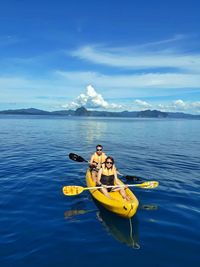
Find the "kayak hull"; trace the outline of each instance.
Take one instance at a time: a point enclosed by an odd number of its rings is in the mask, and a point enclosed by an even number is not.
[[[121,195],[118,191],[109,193],[113,199],[111,199],[105,196],[100,190],[96,189],[90,189],[90,192],[93,198],[97,200],[103,207],[119,216],[126,218],[130,218],[134,216],[137,210],[139,203],[136,197],[133,193],[129,188],[125,189],[125,190],[130,199],[130,201],[124,200]],[[86,183],[88,187],[92,187],[95,186],[90,170],[87,170],[86,177]],[[121,180],[119,180],[121,184],[123,184]]]

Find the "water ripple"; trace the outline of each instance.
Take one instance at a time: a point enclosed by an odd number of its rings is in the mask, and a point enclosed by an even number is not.
[[[93,118],[65,118],[17,117],[13,116],[5,117],[1,116],[0,144],[1,150],[0,157],[0,203],[1,213],[0,226],[1,230],[0,243],[0,258],[1,266],[6,267],[64,266],[91,266],[95,263],[97,267],[105,264],[119,266],[124,265],[124,258],[129,263],[139,266],[182,266],[198,266],[199,258],[199,203],[200,197],[199,188],[200,184],[199,175],[200,166],[199,161],[199,132],[200,126],[198,121],[182,120],[160,120]],[[102,143],[107,153],[114,156],[118,169],[125,175],[139,175],[145,180],[156,180],[160,183],[159,187],[153,190],[146,190],[139,188],[132,189],[139,200],[140,204],[136,217],[130,221],[119,219],[103,212],[96,206],[87,191],[75,197],[67,197],[62,194],[62,186],[67,185],[80,185],[85,186],[85,172],[88,164],[72,162],[68,157],[69,152],[75,152],[88,160],[97,143]]]

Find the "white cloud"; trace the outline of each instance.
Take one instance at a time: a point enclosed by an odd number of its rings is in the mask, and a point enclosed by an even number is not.
[[[178,99],[166,104],[162,104],[154,105],[155,108],[160,110],[162,111],[175,112],[179,112],[196,113],[200,113],[200,101],[191,102],[187,101],[184,101],[180,99]]]
[[[160,89],[181,88],[181,89],[186,88],[200,88],[200,75],[196,74],[167,73],[153,73],[131,74],[111,75],[107,75],[96,72],[69,72],[57,71],[56,73],[66,79],[67,82],[71,82],[74,84],[80,84],[94,83],[100,87],[109,87],[122,88],[120,89],[127,88],[135,89],[142,88],[151,88],[155,89],[156,88]]]
[[[79,48],[71,53],[71,55],[80,59],[92,62],[92,63],[105,65],[113,67],[116,67],[132,69],[145,69],[166,68],[170,68],[174,69],[191,71],[200,72],[200,54],[191,54],[181,53],[176,52],[169,48],[167,49],[158,49],[152,50],[145,48],[145,45],[143,45],[131,48],[124,47],[118,48],[112,48],[108,47],[87,45]],[[150,45],[153,46],[153,44]]]
[[[197,112],[200,112],[200,101],[195,101],[197,102],[192,102],[191,105],[191,107],[199,111]]]
[[[174,108],[177,109],[186,109],[187,107],[187,103],[186,103],[182,100],[180,99],[173,102],[173,104]]]
[[[73,93],[72,91],[69,98],[69,92],[71,88],[66,85],[66,81],[63,82],[62,80],[58,79],[57,80],[52,78],[52,74],[48,79],[35,79],[30,77],[20,76],[16,76],[7,75],[5,76],[0,76],[0,109],[8,103],[14,103],[19,104],[19,108],[23,107],[27,107],[40,105],[40,109],[45,108],[45,106],[48,106],[48,109],[53,109],[56,105],[56,109],[60,109],[61,104],[68,99],[70,100]],[[9,108],[13,108],[10,105]]]
[[[96,108],[96,109],[100,108],[107,109],[119,109],[123,106],[112,103],[107,103],[109,102],[105,101],[101,94],[97,93],[92,85],[88,85],[86,89],[86,92],[79,95],[75,100],[68,104],[62,106],[65,108],[69,108],[74,109],[83,106],[87,108],[92,109]]]
[[[183,111],[191,111],[189,110],[193,111],[200,112],[200,101],[193,102],[185,101],[184,101],[180,99],[175,101],[174,101],[171,106],[172,111],[174,108],[174,110]]]
[[[180,42],[178,41],[183,41],[184,39],[188,39],[189,36],[182,34],[176,34],[176,35],[170,38],[157,41],[150,42],[138,45],[139,46],[134,46],[134,48],[137,48],[141,50],[142,49],[146,48],[150,49],[151,48],[155,49],[156,47],[156,49],[164,46],[167,44],[167,45],[172,44],[174,48],[174,44]]]
[[[141,109],[149,109],[153,106],[145,101],[141,101],[143,100],[136,99],[134,102],[137,107]]]

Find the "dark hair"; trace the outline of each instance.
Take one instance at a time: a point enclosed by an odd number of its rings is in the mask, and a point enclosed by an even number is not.
[[[114,161],[113,157],[109,156],[108,156],[105,161],[105,164],[109,158],[111,160],[112,162],[114,166]]]
[[[96,146],[96,148],[97,150],[97,147],[101,147],[103,150],[103,146],[99,144]]]

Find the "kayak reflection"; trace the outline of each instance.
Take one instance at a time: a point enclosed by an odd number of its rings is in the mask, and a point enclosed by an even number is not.
[[[139,249],[140,247],[139,243],[138,230],[138,221],[136,216],[135,216],[130,219],[123,218],[116,215],[115,214],[108,211],[102,206],[100,205],[95,201],[95,203],[98,207],[100,211],[97,211],[97,217],[98,219],[106,229],[116,240],[127,245],[128,246],[133,248],[134,249]]]
[[[82,210],[74,209],[76,210],[66,210],[64,213],[64,217],[67,218],[71,218],[78,215],[82,215],[87,213],[88,212],[90,211]]]
[[[158,205],[154,204],[143,204],[142,206],[141,204],[141,209],[144,210],[151,211],[158,210]]]
[[[90,210],[86,210],[84,206],[82,204],[84,203],[76,203],[70,207],[72,208],[70,209],[65,211],[64,214],[65,219],[76,221],[79,216],[82,215],[89,213],[96,213],[98,221],[100,222],[107,231],[109,233],[118,241],[134,249],[139,249],[140,247],[139,243],[138,230],[138,224],[137,215],[136,215],[130,219],[120,217],[112,213],[107,210],[95,200],[94,201],[99,210],[95,209]]]
[[[70,208],[64,212],[64,215],[65,219],[71,219],[79,215],[81,215],[88,214],[86,213],[97,211],[95,210],[87,210],[85,206],[85,201],[78,201],[70,205]]]

